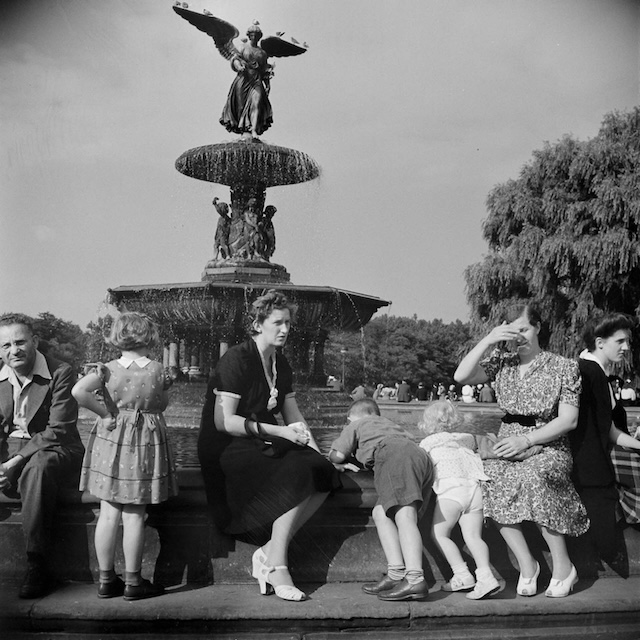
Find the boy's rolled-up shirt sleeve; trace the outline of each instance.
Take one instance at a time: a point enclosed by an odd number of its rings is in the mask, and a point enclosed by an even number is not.
[[[340,452],[347,458],[353,455],[353,454],[357,448],[357,441],[356,430],[351,425],[347,425],[342,431],[340,435],[333,442],[331,446],[332,450]]]

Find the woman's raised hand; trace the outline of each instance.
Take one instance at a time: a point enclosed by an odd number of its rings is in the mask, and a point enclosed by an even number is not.
[[[505,321],[500,325],[496,327],[486,336],[485,340],[491,344],[496,344],[505,341],[505,342],[518,340],[520,333],[510,324]]]

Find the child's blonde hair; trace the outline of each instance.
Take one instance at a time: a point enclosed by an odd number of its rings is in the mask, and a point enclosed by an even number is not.
[[[114,322],[111,329],[109,340],[111,344],[118,348],[126,351],[144,348],[153,349],[159,344],[160,340],[158,328],[155,322],[145,314],[134,312],[124,312]]]
[[[434,402],[425,408],[422,419],[417,425],[424,433],[431,434],[444,431],[449,432],[454,431],[464,423],[464,418],[462,414],[450,400],[440,400]]]

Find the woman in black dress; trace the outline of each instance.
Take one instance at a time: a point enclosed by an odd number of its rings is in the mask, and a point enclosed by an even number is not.
[[[338,471],[319,451],[298,407],[292,387],[292,371],[286,359],[278,350],[284,346],[290,329],[291,311],[288,301],[282,294],[272,290],[253,303],[251,338],[227,351],[218,363],[215,374],[208,387],[201,423],[198,451],[208,499],[217,525],[226,533],[250,541],[268,540],[253,555],[252,574],[259,582],[261,593],[267,595],[273,591],[282,599],[297,601],[305,599],[305,594],[294,586],[289,572],[287,559],[289,543],[297,531],[321,505],[329,493],[341,486]],[[277,425],[276,413],[281,413],[285,426]]]

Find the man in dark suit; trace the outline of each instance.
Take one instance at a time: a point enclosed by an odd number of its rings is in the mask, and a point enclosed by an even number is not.
[[[3,365],[0,372],[0,489],[8,495],[21,498],[23,527],[27,558],[27,572],[19,593],[21,598],[36,598],[45,594],[51,585],[47,562],[57,498],[61,487],[77,485],[84,450],[77,429],[77,404],[70,393],[76,379],[70,366],[38,351],[38,337],[34,335],[30,318],[21,314],[6,314],[0,317],[0,355]]]
[[[402,380],[402,382],[398,385],[396,398],[397,402],[410,402],[411,396],[410,387],[406,380]]]
[[[572,479],[587,510],[591,523],[589,534],[603,559],[611,562],[617,554],[616,513],[618,498],[615,474],[610,454],[612,443],[638,449],[640,444],[628,434],[626,424],[626,413],[621,403],[616,399],[610,382],[612,366],[622,362],[628,349],[633,322],[624,314],[614,314],[589,323],[584,333],[584,340],[587,348],[580,354],[578,361],[582,379],[582,387],[577,428],[568,434],[574,459]]]

